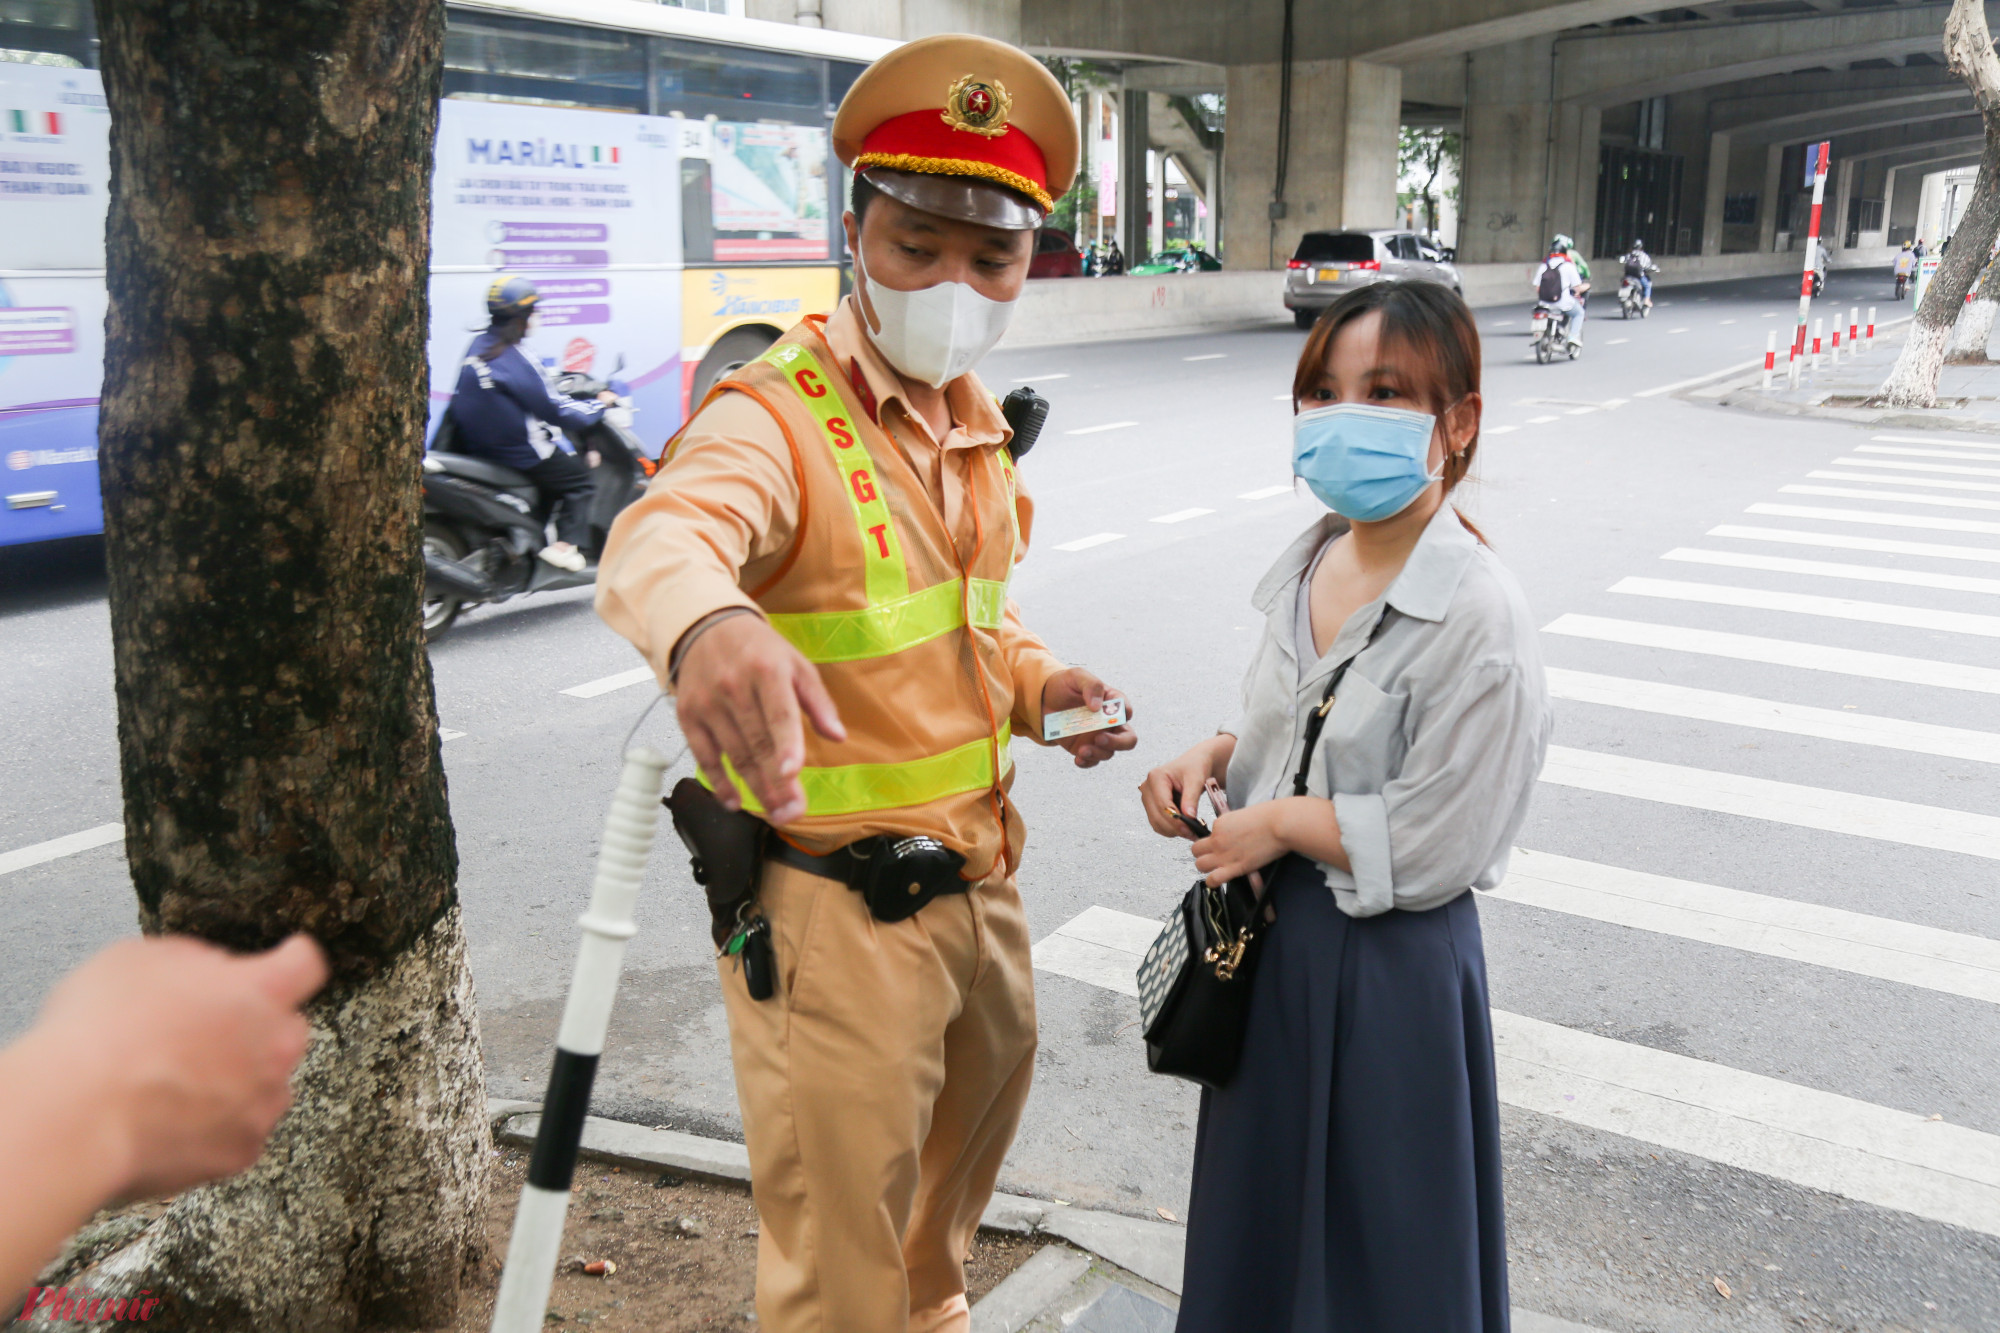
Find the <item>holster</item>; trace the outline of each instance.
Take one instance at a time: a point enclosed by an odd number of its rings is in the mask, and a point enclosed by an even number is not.
[[[676,832],[691,854],[693,878],[704,888],[711,916],[712,938],[720,950],[737,926],[739,911],[755,897],[770,826],[747,812],[727,810],[709,789],[693,778],[682,778],[663,801],[672,816]]]

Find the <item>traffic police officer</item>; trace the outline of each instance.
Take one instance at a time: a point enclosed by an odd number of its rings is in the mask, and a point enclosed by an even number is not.
[[[1120,697],[1087,671],[1064,667],[1020,621],[1007,584],[1027,546],[1033,513],[1007,451],[1007,423],[970,368],[999,338],[1023,286],[1038,226],[1075,175],[1078,137],[1063,90],[1032,57],[983,37],[939,36],[900,46],[857,79],[833,123],[834,150],[857,174],[845,228],[857,286],[830,317],[809,317],[713,393],[671,447],[655,485],[617,520],[599,571],[599,613],[643,651],[676,697],[682,727],[717,797],[761,815],[778,834],[757,891],[775,955],[776,995],[754,1000],[733,958],[719,962],[759,1219],[758,1312],[765,1329],[863,1333],[967,1329],[963,1261],[1027,1099],[1036,1042],[1029,939],[1015,880],[1024,828],[1010,800],[1012,733],[1041,740],[1043,713]],[[841,878],[854,846],[879,835],[931,837],[965,859],[950,888],[903,921],[876,914]],[[1084,768],[1136,743],[1123,726],[1062,742]]]

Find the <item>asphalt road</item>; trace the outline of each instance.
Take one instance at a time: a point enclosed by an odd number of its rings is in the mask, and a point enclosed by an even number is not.
[[[1991,1329],[2000,1325],[2000,847],[2000,567],[2000,450],[1874,441],[1869,430],[1821,421],[1727,412],[1669,387],[1762,354],[1767,329],[1790,330],[1793,280],[1663,290],[1651,320],[1624,324],[1601,299],[1580,361],[1537,367],[1525,350],[1526,308],[1484,311],[1486,414],[1476,481],[1456,497],[1526,586],[1557,683],[1557,756],[1539,789],[1507,892],[1481,902],[1502,1051],[1515,1303],[1610,1330]],[[1191,876],[1184,849],[1147,831],[1133,791],[1141,776],[1228,716],[1258,623],[1247,598],[1269,562],[1319,511],[1289,488],[1287,391],[1302,333],[1269,330],[995,354],[983,370],[996,389],[1031,382],[1054,402],[1050,427],[1023,472],[1037,505],[1033,553],[1015,583],[1027,620],[1068,660],[1089,664],[1134,697],[1141,748],[1093,773],[1023,743],[1017,795],[1032,829],[1022,882],[1036,939],[1165,913]],[[433,653],[445,745],[492,1090],[532,1097],[543,1080],[619,744],[648,700],[643,684],[582,698],[561,691],[632,669],[637,658],[572,592],[474,612]],[[1037,954],[1042,1044],[1036,1087],[1004,1187],[1144,1215],[1184,1213],[1197,1092],[1145,1072],[1134,1001],[1086,945]],[[87,546],[0,558],[1,853],[119,819],[109,643],[99,556]],[[699,894],[669,839],[654,862],[599,1084],[598,1108],[623,1118],[725,1135],[738,1133],[724,1028]],[[133,904],[116,845],[0,875],[15,926],[0,943],[0,1033],[25,1025],[43,988],[90,949],[133,928]],[[1826,302],[1898,312],[1880,275],[1834,274]],[[645,731],[678,750],[663,708]]]

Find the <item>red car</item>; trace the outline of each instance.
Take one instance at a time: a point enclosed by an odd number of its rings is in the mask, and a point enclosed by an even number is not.
[[[1034,278],[1080,277],[1082,273],[1082,257],[1069,233],[1054,228],[1043,228],[1037,233],[1035,254],[1031,260],[1028,276]]]

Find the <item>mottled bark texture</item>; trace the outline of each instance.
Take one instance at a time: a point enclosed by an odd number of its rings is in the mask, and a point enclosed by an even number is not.
[[[328,947],[336,979],[312,1010],[317,1032],[294,1110],[262,1166],[238,1180],[181,1195],[164,1221],[97,1272],[169,1294],[151,1323],[221,1331],[418,1326],[449,1314],[483,1202],[487,1144],[476,1021],[456,908],[456,864],[427,659],[420,637],[420,461],[425,410],[430,178],[444,26],[441,0],[98,0],[105,84],[113,119],[101,456],[127,848],[145,930],[190,933],[245,949],[306,929]]]
[[[1995,55],[1982,0],[1955,0],[1945,26],[1943,49],[1949,68],[1968,86],[1983,117],[1984,146],[1972,197],[1937,272],[1929,284],[1897,362],[1871,405],[1926,408],[1935,406],[1937,384],[1951,336],[1975,277],[1986,263],[1996,234],[2000,234],[2000,58]]]
[[[1985,364],[1989,360],[1988,349],[1995,323],[1996,313],[2000,313],[2000,255],[1989,260],[1979,275],[1977,292],[1965,306],[1954,327],[1948,357],[1950,362],[1965,364]]]

